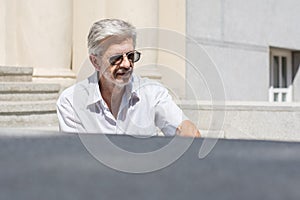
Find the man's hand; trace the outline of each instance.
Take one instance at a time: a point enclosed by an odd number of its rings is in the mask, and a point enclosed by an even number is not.
[[[201,137],[201,135],[199,131],[196,127],[191,121],[187,120],[184,121],[177,127],[176,132],[177,135],[189,137]]]

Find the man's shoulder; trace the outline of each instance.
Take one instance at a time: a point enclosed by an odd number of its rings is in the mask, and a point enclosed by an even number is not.
[[[60,98],[64,97],[62,98],[67,98],[73,94],[74,93],[74,89],[76,84],[74,84],[66,88],[61,92],[60,97]]]

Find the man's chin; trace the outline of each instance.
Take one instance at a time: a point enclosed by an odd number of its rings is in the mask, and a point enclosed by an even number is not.
[[[127,77],[126,78],[124,77],[119,77],[115,79],[115,81],[116,85],[121,86],[119,87],[125,86],[130,83],[130,78],[132,76]]]

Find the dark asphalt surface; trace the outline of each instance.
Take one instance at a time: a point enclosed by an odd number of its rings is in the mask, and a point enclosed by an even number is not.
[[[159,199],[170,199],[174,200],[189,199],[229,200],[236,199],[251,200],[255,199],[274,200],[300,199],[300,143],[227,140],[219,140],[212,152],[205,159],[198,159],[198,151],[204,139],[196,139],[183,156],[171,165],[159,171],[143,174],[131,174],[116,171],[103,165],[91,156],[81,142],[78,135],[63,135],[59,136],[31,137],[0,137],[0,199],[27,199],[34,200],[57,199],[74,200],[85,199],[89,200],[98,199],[144,199],[148,200]],[[124,148],[128,147],[142,152],[147,150],[156,149],[168,143],[171,138],[160,138],[138,139],[127,136],[110,136],[111,140]]]

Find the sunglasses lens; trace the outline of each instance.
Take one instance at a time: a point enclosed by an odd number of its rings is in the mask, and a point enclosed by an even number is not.
[[[134,51],[136,52],[129,53],[131,54],[127,56],[129,60],[131,60],[133,62],[137,62],[140,58],[140,52]]]
[[[137,51],[133,51],[135,52],[128,52],[126,55],[127,59],[131,62],[137,62],[140,58],[141,53]],[[109,61],[111,65],[116,65],[120,64],[123,60],[123,55],[119,54],[121,55],[116,55],[109,58]]]
[[[135,57],[134,52],[131,52],[127,54],[127,57],[129,61],[134,62],[135,62],[134,59]]]
[[[135,54],[135,58],[134,62],[135,62],[139,61],[141,53],[136,51]]]
[[[122,62],[123,56],[124,55],[115,55],[117,56],[113,56],[109,58],[109,61],[111,65],[115,65],[119,63],[120,62]]]

